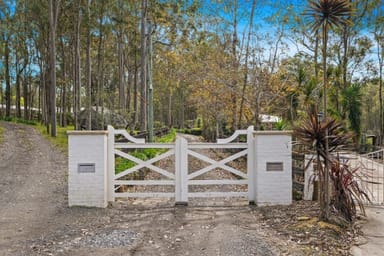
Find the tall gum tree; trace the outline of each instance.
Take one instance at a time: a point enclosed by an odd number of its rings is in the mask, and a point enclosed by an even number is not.
[[[147,88],[147,68],[146,70],[147,64],[146,58],[147,54],[147,42],[146,44],[147,38],[146,32],[147,20],[147,0],[142,0],[142,4],[141,9],[142,7],[141,18],[141,67],[140,71],[141,77],[141,84],[140,107],[140,130],[144,131],[147,130],[147,96],[146,98],[147,92],[146,94]]]
[[[60,0],[49,0],[49,53],[50,59],[49,57],[50,63],[50,84],[51,82],[50,91],[50,106],[51,136],[56,138],[56,41],[56,32],[58,16],[59,12]]]

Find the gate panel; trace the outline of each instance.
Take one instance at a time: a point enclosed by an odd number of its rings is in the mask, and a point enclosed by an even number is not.
[[[364,181],[362,183],[363,187],[368,189],[371,200],[374,205],[384,205],[384,149],[377,151],[373,152],[363,155],[360,157],[361,175]]]
[[[193,171],[194,172],[189,171],[188,178],[188,186],[193,186],[206,187],[208,191],[197,191],[191,192],[190,190],[187,196],[193,198],[200,197],[198,198],[217,197],[248,197],[248,187],[243,191],[233,191],[229,190],[225,191],[211,191],[212,186],[224,188],[227,185],[241,185],[246,188],[248,184],[248,176],[245,165],[243,171],[230,166],[228,164],[235,161],[240,158],[248,156],[247,143],[228,143],[224,144],[208,143],[194,143],[188,145],[188,154],[198,160],[207,163],[208,165],[200,169]],[[212,150],[217,149],[230,150],[239,149],[240,151],[232,154],[226,155],[223,159],[217,160],[211,158],[207,152],[197,152],[206,149]],[[213,179],[209,178],[204,180],[202,176],[216,170],[221,170],[227,173],[231,177]]]
[[[117,174],[115,172],[111,177],[111,193],[114,198],[129,197],[142,198],[150,197],[165,198],[172,198],[176,196],[174,190],[176,177],[174,171],[161,168],[154,164],[157,162],[175,155],[175,145],[171,144],[145,143],[145,141],[136,139],[131,136],[124,130],[114,130],[113,141],[115,141],[115,135],[122,135],[128,142],[113,143],[113,160],[118,156],[129,162],[133,166],[124,170]],[[132,155],[132,153],[139,149],[163,149],[167,151],[150,159],[144,160]],[[133,179],[132,176],[141,172],[147,173],[153,172],[158,179],[142,180]],[[167,186],[172,188],[170,189],[161,189],[164,191],[151,191],[151,188],[159,187],[163,187]],[[136,188],[139,186],[146,189],[142,191],[138,192],[137,191],[131,192],[132,188]]]

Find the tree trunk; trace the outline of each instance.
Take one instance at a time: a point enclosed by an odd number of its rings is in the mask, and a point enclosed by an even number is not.
[[[343,51],[342,70],[343,73],[342,76],[343,77],[342,84],[342,88],[345,89],[347,88],[347,76],[348,58],[348,52],[349,33],[349,29],[348,25],[344,25],[343,32]]]
[[[329,187],[329,163],[328,159],[329,155],[328,134],[328,129],[325,129],[325,154],[326,158],[324,160],[324,182],[322,190],[324,194],[324,198],[320,201],[321,207],[320,219],[328,220],[329,216],[329,206],[330,202]],[[323,30],[322,28],[323,36],[322,34],[323,40],[323,52],[322,50],[323,58],[323,104],[324,120],[327,120],[327,89],[328,85],[327,74],[327,52],[328,30],[327,23],[323,23]]]
[[[123,10],[122,1],[120,0],[118,4],[119,4],[119,22],[117,26],[117,38],[118,54],[117,58],[118,62],[118,79],[119,101],[119,108],[122,113],[125,112],[125,100],[124,79],[124,63],[123,42],[123,27],[122,23],[123,17]]]
[[[119,31],[118,34],[118,80],[119,100],[119,107],[120,111],[124,112],[125,110],[125,99],[124,80],[124,60],[122,36],[122,31]]]
[[[5,92],[6,104],[6,117],[10,117],[11,101],[11,86],[10,75],[10,71],[9,67],[10,63],[9,59],[10,57],[9,40],[7,38],[5,41],[5,50],[4,54],[5,58],[5,74],[6,88]]]
[[[81,8],[80,1],[78,1],[75,28],[75,32],[74,47],[75,45],[74,54],[75,52],[74,61],[74,116],[75,128],[77,130],[81,130],[79,116],[80,112],[81,100],[80,95],[81,83],[81,79],[80,75],[81,71],[80,48],[80,35],[81,13]]]
[[[23,80],[22,75],[24,72],[28,62],[27,61],[28,56],[24,56],[24,60],[22,65],[20,65],[21,63],[17,50],[16,53],[16,64],[15,62],[16,70],[16,116],[17,118],[21,118],[21,84],[25,79],[25,75]]]
[[[44,81],[45,83],[44,70],[42,58],[39,62],[39,67],[41,71],[40,74],[39,88],[38,95],[38,106],[39,110],[38,111],[39,121],[41,121],[43,120],[44,110],[43,111],[44,107],[43,102],[44,102],[43,97],[43,90],[45,87]]]
[[[134,122],[134,124],[132,128],[134,128],[137,126],[138,122],[138,78],[137,80],[138,75],[138,71],[137,56],[136,49],[135,51],[134,70],[134,82],[133,80],[134,86],[133,100],[134,118],[133,124]]]
[[[61,41],[62,51],[62,78],[63,82],[62,85],[61,104],[61,125],[62,127],[66,127],[67,126],[66,113],[66,96],[67,76],[66,77],[67,68],[65,54],[65,46],[63,41]]]
[[[232,129],[234,132],[237,128],[237,98],[236,94],[237,90],[237,78],[236,74],[238,73],[238,66],[239,66],[237,58],[237,44],[238,40],[237,35],[237,17],[238,1],[236,0],[234,2],[234,14],[233,29],[232,48],[232,62],[234,73],[233,73],[235,77],[233,77],[232,84],[231,92],[232,110]]]
[[[47,56],[46,55],[47,60],[43,62],[48,64],[46,65],[49,66],[45,69],[44,70],[45,75],[44,76],[45,80],[44,84],[45,88],[44,93],[44,104],[43,102],[44,108],[44,121],[46,128],[47,133],[50,134],[50,118],[51,112],[50,107],[51,109],[50,100],[50,93],[51,89],[50,84],[51,86],[50,79],[51,79],[50,76],[49,56]],[[48,55],[49,55],[49,51],[48,50]]]
[[[315,33],[316,36],[315,41],[314,58],[314,68],[316,81],[319,81],[319,74],[318,59],[319,43],[319,33],[318,29]]]
[[[172,94],[171,90],[169,90],[168,99],[168,127],[172,127],[173,126],[172,121]]]
[[[142,0],[142,4],[141,27],[141,81],[140,114],[140,130],[143,131],[147,130],[147,97],[146,90],[147,92],[146,84],[147,86],[146,61],[146,30],[147,8],[147,0]]]
[[[19,58],[18,50],[16,49],[15,57],[16,61],[15,65],[16,69],[16,85],[15,83],[16,91],[16,96],[15,100],[16,110],[16,116],[17,118],[21,118],[21,103],[20,105],[21,97],[21,93],[20,82],[21,72],[22,72],[19,68],[20,61]]]
[[[239,127],[241,127],[243,113],[243,109],[245,97],[245,92],[248,81],[248,67],[249,51],[249,47],[251,35],[253,24],[254,11],[256,6],[256,0],[252,0],[252,5],[250,17],[250,23],[247,37],[247,41],[245,57],[245,61],[244,66],[245,70],[244,73],[244,77],[242,91],[241,97],[240,108],[238,123]]]
[[[24,104],[24,108],[23,112],[24,120],[29,120],[30,118],[28,112],[29,114],[29,101],[28,84],[27,78],[25,75],[24,78],[22,82],[23,86],[23,92]]]
[[[21,118],[21,102],[20,104],[21,98],[21,94],[20,81],[21,83],[20,74],[18,70],[15,72],[17,73],[16,78],[16,116],[17,118]],[[18,66],[18,64],[15,65]]]
[[[99,16],[99,32],[98,30],[99,35],[98,40],[97,61],[97,74],[96,95],[96,112],[99,113],[99,108],[101,104],[101,96],[102,96],[101,92],[103,84],[103,71],[102,73],[103,67],[103,56],[102,52],[103,48],[103,42],[104,32],[103,25],[104,5],[105,1],[102,1],[101,4]],[[102,122],[102,127],[104,127],[103,120]]]
[[[127,85],[126,102],[126,109],[128,113],[131,114],[131,98],[132,90],[133,79],[132,68],[129,64],[128,60],[127,59],[128,78]],[[133,117],[130,115],[130,119],[131,118]],[[131,121],[132,123],[132,120]]]
[[[91,116],[92,110],[92,105],[91,84],[92,80],[91,75],[91,37],[90,26],[91,28],[90,21],[90,8],[91,0],[87,0],[86,12],[87,14],[87,30],[86,51],[86,79],[87,105],[88,116],[87,121],[87,130],[92,130],[92,114]]]
[[[51,131],[51,136],[56,138],[56,47],[55,43],[56,35],[56,26],[58,10],[57,11],[59,1],[49,0],[49,48],[50,54],[49,52],[50,58],[50,84],[51,82],[50,91],[50,109]]]

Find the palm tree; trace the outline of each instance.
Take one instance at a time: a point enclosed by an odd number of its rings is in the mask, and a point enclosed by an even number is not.
[[[327,53],[328,31],[329,29],[340,28],[347,25],[350,22],[348,18],[351,14],[352,8],[349,0],[308,0],[308,9],[304,14],[311,18],[310,25],[312,31],[316,32],[321,30],[322,32],[321,36],[323,45],[322,44],[323,67],[323,106],[324,120],[327,120],[327,89],[328,85],[327,74]],[[328,161],[329,157],[324,158],[325,171],[324,184],[319,184],[324,192],[324,196],[323,200],[320,200],[321,210],[320,218],[326,220],[329,218],[329,205],[330,201],[329,190],[329,165]],[[327,156],[329,154],[328,135],[328,129],[326,129],[325,134],[326,139],[325,142],[325,152]]]

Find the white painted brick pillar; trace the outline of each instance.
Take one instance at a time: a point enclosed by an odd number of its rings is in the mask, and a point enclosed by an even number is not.
[[[108,156],[107,147],[107,131],[68,131],[68,154],[69,158],[68,165],[69,172],[68,177],[68,200],[69,206],[105,207],[107,206],[107,194],[108,190],[107,185],[107,160]]]
[[[254,145],[255,167],[256,171],[254,179],[255,185],[255,196],[257,206],[270,205],[286,205],[292,203],[292,157],[291,132],[283,131],[256,131],[254,134]]]

